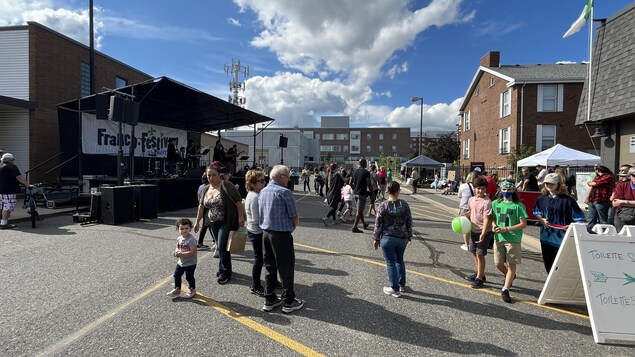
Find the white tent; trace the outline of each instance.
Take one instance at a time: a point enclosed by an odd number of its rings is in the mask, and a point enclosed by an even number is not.
[[[535,166],[539,164],[545,166],[552,166],[556,165],[565,166],[593,166],[602,162],[599,156],[586,153],[569,148],[560,144],[557,144],[553,147],[518,161],[517,164],[518,167],[529,166]]]

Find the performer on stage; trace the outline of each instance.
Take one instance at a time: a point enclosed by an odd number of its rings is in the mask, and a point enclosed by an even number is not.
[[[231,148],[227,150],[226,157],[226,162],[232,174],[236,172],[236,168],[237,158],[239,154],[237,148],[236,144],[234,144]]]
[[[226,161],[225,149],[222,145],[221,140],[217,140],[216,145],[214,148],[213,155],[213,161],[217,162],[221,162],[221,163]]]
[[[176,162],[179,160],[180,156],[178,153],[176,143],[176,138],[172,138],[169,140],[169,144],[167,150],[167,157],[168,165],[167,170],[169,174],[174,174],[174,173],[176,166]]]

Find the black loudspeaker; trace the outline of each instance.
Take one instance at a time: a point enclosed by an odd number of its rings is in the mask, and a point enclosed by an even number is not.
[[[114,187],[101,187],[101,210],[103,223],[112,225],[116,225],[135,221],[134,220],[134,191],[132,186],[118,186]]]
[[[136,185],[132,186],[134,190],[135,214],[135,220],[144,219],[152,219],[158,217],[158,185]]]
[[[286,148],[288,143],[288,138],[283,136],[280,136],[279,141],[279,147],[284,148]]]
[[[122,98],[113,96],[110,98],[110,102],[108,116],[108,120],[119,122],[120,121],[127,124],[133,125],[137,125],[138,121],[139,111],[139,104],[131,100],[126,100]]]
[[[110,99],[110,95],[106,94],[97,94],[95,97],[95,103],[96,119],[104,120],[108,120],[109,114]]]
[[[201,179],[201,176],[202,178],[204,172],[203,170],[191,169],[187,171],[187,173],[186,177],[190,178],[194,178]]]

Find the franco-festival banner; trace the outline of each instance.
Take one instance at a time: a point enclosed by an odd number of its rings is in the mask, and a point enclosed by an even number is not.
[[[187,131],[141,123],[135,126],[134,139],[136,143],[134,154],[137,157],[166,157],[170,139],[176,139],[176,145],[177,151],[182,147],[187,147]],[[119,123],[106,120],[97,120],[94,114],[83,113],[82,118],[82,145],[84,154],[109,154],[116,155],[119,147]],[[133,139],[131,133],[133,127],[124,123],[122,133],[123,150],[126,157],[129,153],[129,148]]]

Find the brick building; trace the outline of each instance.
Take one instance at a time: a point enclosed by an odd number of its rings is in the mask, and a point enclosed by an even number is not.
[[[56,105],[83,96],[90,95],[90,85],[89,48],[80,43],[35,22],[28,22],[25,26],[0,27],[0,148],[13,153],[16,157],[16,163],[23,173],[58,154],[60,150],[58,119]],[[98,92],[104,87],[116,88],[153,78],[152,77],[104,54],[95,52],[95,87]],[[61,162],[58,157],[30,174],[31,182],[56,180],[60,171],[54,171],[47,175],[43,173]]]
[[[577,150],[595,153],[593,144],[584,128],[574,125],[581,93],[587,70],[586,64],[558,64],[500,65],[500,52],[489,52],[480,60],[480,65],[467,91],[460,109],[461,119],[459,130],[459,138],[461,145],[461,165],[467,165],[471,162],[484,162],[486,166],[506,167],[508,155],[516,148],[527,146],[535,148],[537,152],[547,149],[558,143]]]

